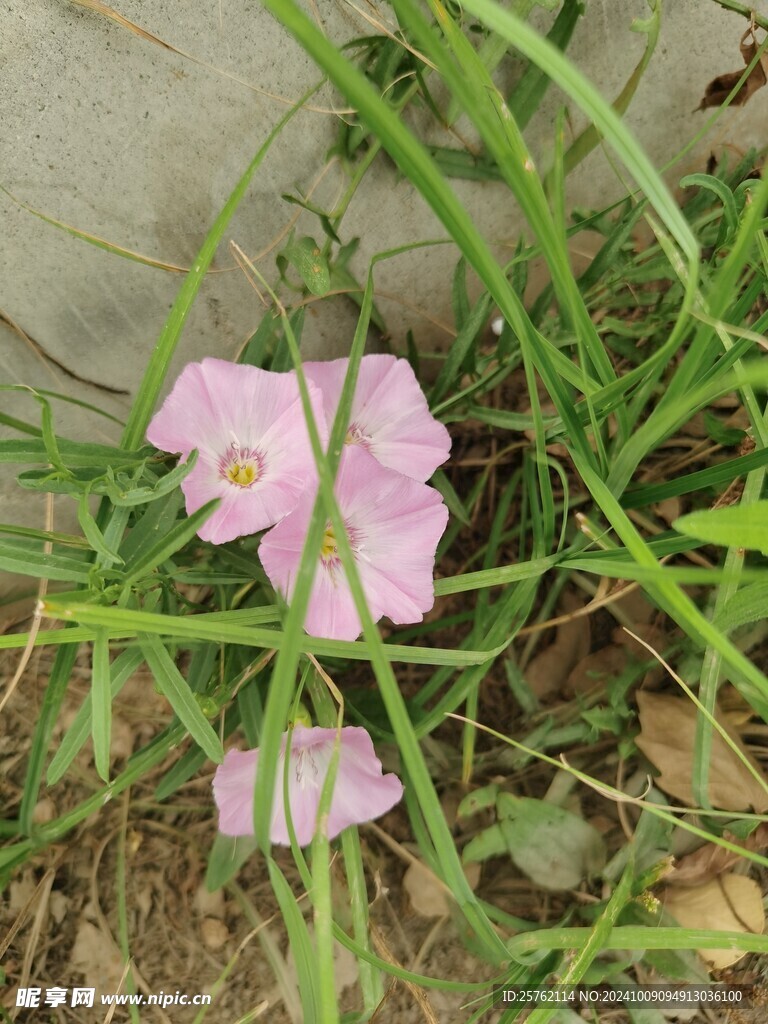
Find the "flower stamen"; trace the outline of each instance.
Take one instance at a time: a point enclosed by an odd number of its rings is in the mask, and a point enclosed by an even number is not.
[[[344,441],[345,445],[358,445],[364,449],[369,450],[371,442],[371,436],[365,433],[364,429],[355,421],[349,425]]]
[[[219,467],[222,477],[239,487],[248,488],[258,480],[263,470],[263,458],[260,452],[255,449],[243,448],[233,433],[229,452],[219,460]]]
[[[339,561],[338,547],[333,527],[329,521],[326,526],[322,542],[320,556],[322,561],[326,566],[330,563]]]

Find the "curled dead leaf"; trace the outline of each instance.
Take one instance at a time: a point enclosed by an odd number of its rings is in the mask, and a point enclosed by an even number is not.
[[[554,640],[550,645],[534,657],[525,671],[525,678],[530,688],[539,699],[559,691],[573,666],[588,653],[590,646],[590,626],[588,616],[580,616],[563,621],[557,626]],[[565,590],[558,605],[558,614],[567,615],[580,611],[584,603],[573,593]]]
[[[697,930],[711,930],[762,934],[765,924],[765,917],[760,886],[751,878],[730,873],[696,887],[671,887],[666,890],[663,901],[665,910],[671,914],[682,927]],[[699,949],[698,954],[716,970],[721,970],[735,963],[745,955],[743,951],[736,949]]]
[[[621,674],[626,667],[628,659],[626,648],[616,645],[608,645],[581,659],[568,676],[565,688],[566,693],[585,693],[605,683],[606,678],[612,678]]]
[[[724,74],[716,77],[706,86],[704,95],[697,110],[720,106],[726,99],[744,73],[742,70]],[[767,78],[768,58],[763,53],[731,102],[731,106],[743,106],[755,92],[766,84]],[[749,27],[741,38],[740,47],[745,66],[749,65],[757,53],[758,45],[753,28]]]
[[[680,859],[673,867],[666,879],[669,885],[690,886],[698,886],[718,876],[742,859],[742,854],[725,848],[715,843],[707,843],[696,850]],[[733,844],[743,846],[745,851],[760,852],[768,846],[768,824],[763,823],[742,843],[728,832],[724,833],[724,838]]]
[[[692,784],[693,753],[698,710],[690,700],[639,690],[637,697],[641,730],[635,741],[640,750],[661,772],[655,783],[664,791],[688,806],[695,806]],[[758,781],[719,734],[714,733],[709,768],[709,799],[713,807],[727,810],[742,811],[751,809],[763,814],[768,808],[768,792]],[[753,764],[736,737],[732,737],[748,761]]]

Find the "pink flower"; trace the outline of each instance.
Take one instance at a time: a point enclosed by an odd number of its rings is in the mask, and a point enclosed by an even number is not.
[[[362,727],[345,727],[340,730],[340,746],[338,766],[327,825],[327,836],[332,839],[348,826],[365,822],[381,816],[401,799],[403,788],[399,779],[393,774],[382,775],[382,766],[375,754],[371,737]],[[319,802],[337,737],[337,729],[297,726],[293,729],[288,772],[288,786],[291,817],[299,846],[308,845],[314,836]],[[253,835],[253,797],[258,765],[259,749],[244,751],[230,750],[216,771],[213,782],[214,797],[219,811],[219,831],[228,836]],[[270,836],[271,843],[289,845],[284,798],[284,768],[288,733],[284,733],[278,761]]]
[[[434,603],[433,574],[436,546],[447,524],[448,512],[437,490],[383,467],[359,446],[348,446],[343,454],[334,491],[343,517],[369,609],[375,621],[387,614],[396,624],[418,622]],[[311,635],[353,641],[363,629],[339,555],[333,528],[327,524],[304,627]],[[295,509],[262,538],[259,554],[265,570],[275,588],[290,600],[312,512],[316,490],[305,491]]]
[[[215,497],[222,501],[199,531],[200,538],[219,544],[272,526],[292,509],[305,486],[317,479],[295,374],[276,373],[208,357],[200,363],[188,363],[147,430],[148,441],[164,451],[180,452],[185,460],[195,447],[200,452],[196,466],[181,484],[190,514]],[[325,430],[320,393],[310,384],[310,396],[319,430],[325,440]]]
[[[431,415],[424,395],[408,362],[391,355],[365,355],[361,361],[346,439],[347,444],[362,446],[383,465],[424,483],[449,456],[451,440],[446,428]],[[329,362],[307,362],[303,367],[305,374],[322,392],[329,431],[338,406],[349,360],[345,358]]]

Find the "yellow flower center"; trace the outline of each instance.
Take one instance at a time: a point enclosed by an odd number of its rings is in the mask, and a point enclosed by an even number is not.
[[[321,558],[325,563],[338,559],[338,548],[332,524],[328,523],[326,526],[321,547]]]
[[[218,464],[221,477],[242,488],[248,488],[261,477],[264,469],[263,457],[258,449],[241,446],[237,438],[232,434],[232,439],[227,453],[220,459]]]
[[[226,476],[232,482],[243,487],[247,487],[251,485],[258,476],[257,468],[253,463],[249,462],[240,463],[235,462],[227,469]]]

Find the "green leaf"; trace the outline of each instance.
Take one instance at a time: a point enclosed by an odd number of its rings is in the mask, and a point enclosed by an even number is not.
[[[238,872],[243,865],[255,852],[258,848],[258,844],[254,836],[232,837],[217,833],[209,854],[205,878],[205,884],[208,892],[214,892],[229,882]]]
[[[59,456],[67,467],[97,467],[105,469],[109,466],[124,465],[139,465],[143,460],[142,453],[109,446],[73,441],[58,437]],[[17,463],[45,463],[49,461],[45,443],[41,438],[31,438],[0,440],[0,462]]]
[[[540,105],[551,83],[550,79],[545,70],[534,63],[530,63],[508,98],[508,107],[521,130],[525,128]],[[565,0],[564,4],[547,36],[548,40],[563,53],[567,48],[579,17],[584,14],[584,4],[579,0]]]
[[[89,509],[88,504],[89,494],[87,490],[82,495],[78,504],[78,521],[89,544],[93,550],[111,563],[123,565],[123,560],[117,553],[110,550],[107,546],[103,535]]]
[[[198,456],[198,452],[195,448],[190,454],[188,458],[159,478],[153,486],[145,486],[123,490],[115,483],[107,486],[106,491],[115,506],[122,507],[128,507],[153,502],[177,489],[181,483],[189,474],[195,466]]]
[[[234,613],[212,613],[208,615],[173,616],[113,607],[74,603],[58,604],[52,595],[45,602],[44,613],[58,619],[81,621],[86,624],[105,627],[124,637],[142,633],[150,633],[195,641],[241,644],[250,647],[281,650],[284,645],[284,633],[278,630],[239,625]],[[449,649],[387,644],[384,649],[388,660],[419,664],[460,666],[486,664],[500,654],[509,645],[508,641],[485,650]],[[301,634],[296,650],[310,652],[316,655],[367,661],[371,657],[368,642],[331,640]],[[0,648],[24,646],[22,640],[4,644],[0,636]],[[274,614],[274,609],[266,608],[260,611],[263,621]],[[55,642],[63,642],[60,634]],[[78,633],[80,639],[89,638],[83,635]]]
[[[764,582],[759,582],[743,587],[730,597],[727,604],[713,619],[713,624],[725,634],[741,626],[768,618],[768,579]]]
[[[738,428],[730,427],[725,426],[719,418],[708,410],[704,410],[704,421],[707,432],[710,437],[719,444],[726,446],[733,446],[739,444],[746,437],[746,432]]]
[[[109,781],[112,704],[108,633],[103,629],[98,629],[93,642],[91,685],[92,699],[92,731],[95,766],[98,774],[105,782]]]
[[[49,754],[53,732],[78,651],[77,645],[65,645],[58,649],[51,669],[28,756],[27,769],[18,817],[21,832],[29,835],[33,830],[33,812],[38,801],[45,760]]]
[[[297,270],[308,290],[314,295],[323,296],[330,290],[330,273],[327,261],[321,249],[311,237],[305,236],[283,249],[278,260],[278,266],[284,259]]]
[[[508,852],[506,838],[498,822],[478,834],[467,844],[463,851],[462,858],[465,863],[476,862],[481,862],[495,856],[501,856]]]
[[[315,967],[316,956],[304,918],[291,888],[277,864],[272,858],[268,856],[267,863],[272,887],[280,907],[284,924],[288,933],[290,947],[293,953],[303,1011],[303,1020],[309,1024],[319,1024],[320,1020],[317,1010],[319,1002],[319,990]]]
[[[553,804],[529,798],[518,798],[501,793],[497,805],[500,819],[499,823],[509,852],[516,866],[534,882],[546,889],[559,890],[574,888],[603,867],[605,862],[605,848],[600,833],[581,818]]]
[[[46,778],[48,786],[53,786],[64,774],[71,763],[86,741],[91,730],[93,695],[92,691],[86,696],[66,734],[56,750],[49,766]],[[111,680],[109,697],[111,702],[117,696],[125,683],[138,668],[143,660],[141,652],[134,648],[126,650],[115,659],[110,668]],[[71,627],[71,633],[78,634],[81,630]],[[69,631],[55,631],[63,634]]]
[[[128,566],[142,558],[155,546],[159,543],[159,538],[165,537],[175,522],[182,503],[182,493],[176,489],[161,500],[151,502],[132,527],[121,544],[119,551],[121,557]]]
[[[46,579],[71,582],[88,583],[90,566],[87,562],[71,557],[46,553],[29,545],[9,541],[0,543],[0,570]]]
[[[195,741],[216,764],[221,763],[224,755],[221,742],[203,713],[195,697],[160,639],[150,634],[139,634],[139,644],[161,692],[165,695],[179,719]]]
[[[747,505],[741,505],[695,512],[680,517],[672,524],[674,528],[685,535],[710,543],[723,546],[758,550],[768,555],[768,501],[764,500]]]
[[[459,817],[466,817],[477,813],[482,810],[495,806],[499,791],[499,785],[494,783],[473,791],[463,798],[458,808],[457,813]]]
[[[214,499],[203,506],[187,518],[176,523],[163,538],[154,544],[127,569],[124,584],[127,586],[150,572],[166,560],[195,536],[198,530],[218,504],[219,499]]]

